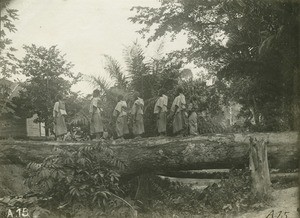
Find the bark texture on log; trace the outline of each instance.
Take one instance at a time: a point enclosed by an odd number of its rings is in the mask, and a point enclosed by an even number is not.
[[[159,173],[157,174],[159,175],[168,177],[183,178],[203,179],[217,179],[228,178],[229,172],[229,170],[225,171],[220,171],[212,172],[204,170],[202,170],[197,172],[191,171],[167,171]]]
[[[212,172],[204,170],[202,172],[202,170],[197,172],[191,171],[169,171],[158,173],[158,175],[159,175],[167,177],[183,178],[200,179],[227,179],[229,176],[229,170],[227,171],[220,171]],[[270,178],[272,183],[278,182],[281,181],[289,182],[293,181],[297,181],[299,176],[298,173],[270,173]]]
[[[240,134],[225,134],[221,135],[213,135],[179,138],[151,138],[132,140],[127,140],[122,142],[110,141],[106,142],[113,151],[116,157],[126,164],[125,169],[120,173],[124,175],[140,174],[152,172],[158,172],[178,170],[220,169],[229,168],[238,168],[248,166],[249,160],[249,138],[251,134],[246,135]],[[50,141],[46,142],[40,141],[0,141],[0,164],[21,164],[25,165],[32,161],[41,162],[44,158],[53,153],[53,148],[58,147],[62,149],[75,148],[97,143],[95,142],[60,142]],[[262,134],[260,133],[254,136],[257,138],[265,138],[269,139],[269,159],[271,168],[285,169],[286,168],[294,169],[298,167],[297,133],[277,134]]]
[[[257,141],[256,139],[250,138],[250,150],[249,167],[251,172],[252,184],[252,191],[254,195],[259,197],[268,196],[270,192],[271,187],[271,183],[269,169],[268,161],[267,144],[265,141]]]

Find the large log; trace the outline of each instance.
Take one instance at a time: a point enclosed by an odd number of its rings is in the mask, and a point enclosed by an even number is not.
[[[201,179],[228,179],[229,177],[229,170],[220,170],[222,171],[216,170],[195,170],[190,171],[168,171],[159,173],[157,174],[166,177],[180,178]],[[271,182],[274,183],[282,181],[288,182],[297,181],[299,176],[298,174],[300,174],[298,172],[290,173],[283,173],[271,172],[270,175]]]
[[[249,140],[250,136],[260,139],[263,138],[269,140],[268,149],[268,155],[270,168],[286,169],[287,168],[294,169],[298,167],[298,161],[299,155],[297,147],[298,133],[294,132],[287,133],[231,134],[198,136],[196,137],[176,138],[167,137],[165,138],[152,138],[132,140],[127,140],[122,142],[110,141],[106,142],[118,158],[126,164],[126,168],[121,171],[121,174],[126,175],[177,170],[221,169],[230,168],[239,168],[248,166],[249,162]],[[85,142],[77,143],[73,142],[35,141],[10,141],[0,141],[0,164],[26,164],[33,161],[40,162],[47,156],[53,153],[53,147],[68,148],[77,148],[86,145],[92,144],[97,142]]]

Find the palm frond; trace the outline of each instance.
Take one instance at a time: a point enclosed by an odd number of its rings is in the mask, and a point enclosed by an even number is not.
[[[115,59],[108,55],[104,55],[106,62],[104,68],[109,74],[111,78],[115,81],[116,85],[121,87],[126,88],[128,84],[127,78],[126,77],[122,71],[122,68],[119,62]]]
[[[79,111],[77,112],[70,118],[69,123],[69,124],[74,125],[82,124],[84,125],[88,125],[90,121],[89,120],[89,113],[90,101],[87,99],[89,98],[88,95],[84,101],[81,101],[81,107]]]
[[[69,123],[71,124],[75,124],[75,125],[79,124],[88,125],[89,123],[89,116],[88,112],[83,109],[82,110],[75,114],[74,117],[73,116]]]
[[[99,88],[100,92],[103,93],[107,93],[107,92],[111,85],[106,79],[100,76],[96,77],[97,76],[89,76],[88,81],[92,84],[97,88]]]
[[[137,41],[135,41],[132,45],[125,47],[124,51],[123,52],[124,57],[127,68],[128,73],[133,77],[134,76],[141,76],[145,73],[146,67],[144,61],[145,58],[143,49]]]

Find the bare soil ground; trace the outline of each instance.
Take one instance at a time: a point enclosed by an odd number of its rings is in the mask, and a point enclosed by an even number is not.
[[[298,187],[291,187],[291,188],[276,190],[272,193],[272,198],[273,196],[274,200],[269,207],[260,211],[254,211],[239,215],[235,217],[244,218],[296,218],[300,217],[300,215],[298,211],[297,212],[297,208],[299,208],[299,201],[298,197],[299,195],[298,191]]]

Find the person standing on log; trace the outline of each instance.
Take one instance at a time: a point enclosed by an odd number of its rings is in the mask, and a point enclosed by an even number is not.
[[[177,90],[177,96],[174,100],[171,107],[171,110],[173,118],[173,133],[176,135],[183,135],[186,127],[186,116],[187,118],[186,111],[186,105],[185,96],[183,95],[183,91],[182,87],[178,87]]]
[[[97,89],[93,91],[93,97],[90,104],[90,111],[89,109],[90,115],[90,132],[93,138],[97,140],[100,140],[102,136],[103,132],[103,123],[101,115],[101,109],[99,105],[100,101],[100,91]]]
[[[141,136],[144,132],[144,127],[143,114],[144,114],[143,110],[144,106],[144,102],[142,98],[139,97],[140,95],[137,91],[134,95],[134,100],[135,100],[131,110],[131,112],[133,120],[133,133],[136,139],[137,138],[141,138]]]
[[[189,135],[198,135],[198,130],[197,117],[198,117],[196,112],[198,108],[197,104],[196,103],[196,97],[194,96],[192,96],[191,101],[188,106],[189,117],[188,118],[188,123]]]
[[[53,110],[54,126],[54,131],[56,138],[57,141],[61,141],[64,140],[65,133],[66,135],[67,133],[67,129],[65,121],[65,116],[67,115],[65,105],[64,99],[62,95],[58,94],[57,97],[57,102],[55,102]]]
[[[119,94],[118,98],[118,102],[113,112],[113,117],[114,115],[117,119],[116,120],[116,129],[117,137],[121,139],[124,139],[123,136],[129,133],[127,117],[127,105],[126,101],[123,100],[123,96]]]
[[[156,115],[157,119],[157,126],[158,134],[161,136],[166,134],[167,117],[166,115],[167,111],[168,97],[165,95],[163,94],[165,93],[163,89],[162,88],[159,92],[159,97],[155,104],[154,109],[154,114]]]

